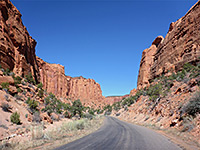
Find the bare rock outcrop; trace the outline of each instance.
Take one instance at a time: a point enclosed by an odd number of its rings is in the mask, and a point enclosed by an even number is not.
[[[43,86],[49,93],[51,92],[55,94],[56,96],[64,98],[69,98],[73,100],[78,99],[79,99],[84,103],[87,105],[94,103],[94,104],[103,100],[103,98],[101,88],[99,84],[97,83],[92,79],[86,79],[81,76],[82,77],[77,77],[73,78],[65,75],[64,66],[57,64],[50,64],[45,62],[41,59],[37,57],[37,60],[39,68],[41,79],[42,84],[43,82]]]
[[[151,68],[153,64],[154,60],[154,56],[156,52],[157,48],[163,40],[164,38],[162,36],[158,36],[153,42],[150,48],[144,50],[142,54],[142,59],[141,59],[139,72],[137,86],[138,89],[144,88],[144,87],[149,85],[150,74]]]
[[[63,66],[56,64],[50,64],[37,57],[36,59],[35,50],[36,42],[29,34],[26,28],[22,23],[21,14],[12,3],[8,0],[0,1],[0,63],[2,68],[7,69],[7,68],[12,71],[16,74],[23,77],[29,73],[32,74],[37,83],[42,82],[47,92],[51,92],[57,96],[65,98],[79,99],[84,101],[86,103],[91,100],[97,100],[97,101],[102,99],[102,92],[99,84],[92,79],[86,79],[82,77],[74,78],[65,75],[64,68]],[[5,83],[7,81],[1,80]]]
[[[0,63],[3,68],[8,68],[14,72],[16,74],[24,76],[30,72],[32,73],[36,81],[37,80],[38,80],[39,75],[38,74],[38,67],[37,67],[35,51],[36,42],[29,34],[22,22],[21,18],[21,14],[12,3],[8,0],[2,0],[4,1],[0,1]]]
[[[138,91],[134,88],[135,89],[131,90],[129,95],[132,96],[134,96],[137,92]]]
[[[129,94],[122,96],[109,96],[105,97],[105,103],[108,104],[112,105],[113,104],[120,101],[125,98],[129,96]]]
[[[199,62],[200,52],[200,0],[186,13],[186,15],[175,22],[171,23],[169,30],[165,38],[163,40],[160,36],[155,39],[150,48],[144,50],[142,56],[138,78],[137,88],[140,89],[145,87],[149,85],[149,81],[161,75],[162,74],[166,74],[169,70],[176,72],[180,70],[185,63],[189,62],[194,64]]]

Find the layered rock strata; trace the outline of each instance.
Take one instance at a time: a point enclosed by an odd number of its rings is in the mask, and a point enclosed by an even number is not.
[[[39,79],[38,68],[36,61],[36,57],[35,52],[36,41],[30,36],[26,28],[22,23],[21,14],[12,3],[8,0],[2,0],[4,1],[0,1],[0,63],[3,68],[8,68],[14,72],[16,74],[24,76],[30,72],[32,73],[36,81]]]
[[[171,23],[169,30],[165,38],[157,37],[152,44],[150,48],[144,50],[142,56],[138,78],[137,88],[140,89],[148,86],[150,81],[155,78],[163,74],[165,74],[169,71],[177,71],[182,69],[183,64],[188,62],[194,64],[199,62],[200,52],[200,1],[198,1],[188,12],[185,16],[176,21]]]
[[[26,28],[22,23],[21,14],[12,3],[8,0],[2,0],[0,3],[0,63],[2,68],[7,69],[7,68],[12,71],[16,74],[23,77],[29,73],[33,73],[32,74],[37,83],[42,82],[47,92],[51,92],[59,97],[75,99],[79,99],[86,103],[90,103],[94,99],[94,103],[103,99],[100,85],[92,79],[86,79],[82,77],[73,78],[65,75],[64,68],[63,66],[56,64],[50,64],[37,57],[36,59],[35,50],[36,42],[29,34]]]
[[[46,89],[49,93],[51,92],[60,97],[64,98],[77,99],[81,99],[85,104],[89,104],[93,101],[101,101],[103,98],[101,88],[99,84],[97,83],[92,79],[86,79],[81,76],[82,77],[77,77],[73,78],[65,75],[64,66],[57,64],[50,64],[45,62],[37,56],[37,61],[39,68],[40,73],[41,81],[43,84],[44,89]]]

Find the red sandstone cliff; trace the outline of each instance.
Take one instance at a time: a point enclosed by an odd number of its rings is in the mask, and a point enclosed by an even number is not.
[[[33,74],[35,79],[38,80],[39,75],[38,74],[38,67],[37,67],[35,51],[36,41],[31,37],[26,29],[23,24],[21,18],[21,14],[12,3],[8,0],[2,0],[4,1],[0,1],[0,63],[3,68],[8,68],[14,72],[15,73],[23,76],[29,73],[30,72]]]
[[[113,104],[120,101],[125,98],[129,96],[128,93],[127,95],[121,96],[109,96],[105,97],[105,103],[108,104],[112,105]]]
[[[37,57],[37,60],[39,68],[41,79],[42,84],[43,82],[43,87],[48,91],[46,92],[51,92],[60,97],[64,98],[77,99],[81,99],[81,101],[87,105],[89,105],[92,103],[97,103],[103,99],[101,88],[99,84],[97,83],[92,79],[86,79],[82,77],[77,77],[73,78],[65,75],[64,66],[57,64],[50,64],[45,62],[41,59]]]
[[[14,5],[8,0],[4,0],[0,2],[0,64],[4,69],[8,68],[16,74],[23,76],[23,77],[30,72],[31,72],[33,76],[37,82],[42,82],[47,92],[51,92],[57,96],[65,98],[79,99],[86,104],[95,103],[103,99],[100,85],[92,79],[86,79],[82,77],[74,78],[65,75],[64,68],[63,66],[56,64],[50,64],[37,57],[36,59],[35,50],[36,42],[29,34],[22,22],[21,15]]]
[[[168,70],[176,71],[180,70],[184,63],[188,62],[195,63],[199,62],[200,52],[200,1],[198,1],[188,12],[186,15],[175,22],[171,23],[169,30],[165,38],[163,40],[160,36],[155,39],[150,48],[144,50],[142,56],[138,78],[137,88],[140,89],[145,87],[149,85],[149,81],[162,74],[166,74]]]

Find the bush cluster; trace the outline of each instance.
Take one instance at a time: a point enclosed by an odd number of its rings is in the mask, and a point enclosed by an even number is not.
[[[94,116],[96,111],[95,109],[88,107],[83,106],[80,100],[79,99],[72,102],[72,105],[71,105],[67,103],[63,103],[61,100],[57,99],[55,95],[51,93],[44,99],[45,108],[41,110],[44,112],[47,112],[49,116],[54,112],[55,113],[59,115],[62,115],[67,118],[70,118],[74,116],[77,116],[81,118],[93,118],[90,116]]]
[[[38,102],[34,100],[30,99],[30,97],[29,97],[26,102],[28,105],[30,109],[33,113],[37,111],[38,109]]]
[[[131,96],[123,99],[119,102],[117,102],[110,106],[110,105],[105,106],[103,110],[104,111],[105,111],[107,115],[107,112],[112,112],[112,108],[113,109],[116,111],[121,110],[119,109],[124,108],[124,110],[127,110],[129,106],[130,106],[136,102],[141,95],[146,96],[148,96],[150,101],[155,102],[161,97],[165,97],[170,90],[170,89],[173,85],[174,80],[178,81],[179,82],[184,80],[189,81],[189,80],[190,79],[198,76],[200,71],[200,63],[195,66],[189,63],[187,63],[183,65],[183,69],[180,71],[176,73],[172,73],[172,75],[168,77],[167,77],[163,75],[159,77],[158,77],[153,80],[155,84],[151,84],[147,89],[145,86],[145,88],[138,91],[137,92],[134,96]],[[185,111],[189,114],[193,116],[198,113],[199,113],[200,106],[199,105],[199,96],[196,97],[187,104],[187,107],[185,107]],[[200,85],[200,80],[198,83],[199,87]],[[188,76],[190,78],[188,79],[187,80]]]
[[[182,112],[186,112],[185,113],[194,117],[198,114],[200,113],[200,92],[197,92],[190,100],[185,107],[182,108]]]
[[[20,117],[20,113],[19,115],[16,111],[15,113],[13,113],[10,117],[11,122],[18,125],[21,124]]]
[[[49,96],[47,96],[44,100],[45,107],[42,111],[46,112],[50,115],[53,111],[54,112],[58,114],[61,114],[63,111],[64,105],[61,101],[56,98],[54,94],[50,93]]]
[[[151,100],[155,102],[157,98],[159,98],[163,91],[162,92],[163,88],[161,83],[157,83],[159,84],[151,85],[147,90],[147,95],[149,96],[149,100]]]
[[[33,78],[32,74],[30,73],[26,75],[25,76],[25,81],[34,85],[36,84],[36,82]]]
[[[3,71],[3,75],[9,76],[11,72],[8,68]]]
[[[2,89],[10,90],[9,89],[9,83],[7,82],[3,82],[2,84],[1,82]]]

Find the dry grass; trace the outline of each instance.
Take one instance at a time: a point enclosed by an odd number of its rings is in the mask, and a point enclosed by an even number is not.
[[[55,126],[51,128],[44,129],[44,125],[43,124],[37,125],[33,125],[29,127],[30,133],[31,133],[29,138],[18,138],[7,142],[1,144],[6,146],[1,149],[7,149],[5,150],[12,149],[21,150],[30,149],[34,150],[43,149],[51,149],[55,148],[64,144],[66,144],[80,138],[93,132],[100,128],[100,127],[103,123],[104,117],[102,116],[96,116],[94,119],[90,120],[85,118],[78,120],[70,121],[66,121],[62,122],[62,124]],[[7,143],[8,145],[5,144]]]

